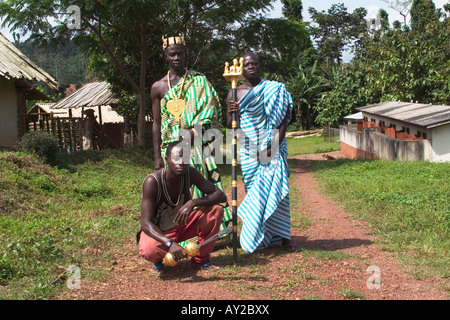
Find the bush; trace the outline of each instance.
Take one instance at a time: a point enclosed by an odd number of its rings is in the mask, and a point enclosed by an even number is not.
[[[22,151],[30,151],[36,153],[45,162],[49,163],[53,163],[56,159],[56,155],[58,151],[58,143],[55,137],[48,133],[44,131],[30,131],[24,135],[18,145],[18,149]]]

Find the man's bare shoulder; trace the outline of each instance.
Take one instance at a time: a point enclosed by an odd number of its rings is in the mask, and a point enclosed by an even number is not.
[[[252,87],[246,82],[243,83],[236,88],[238,89],[250,90]]]
[[[253,88],[246,83],[244,83],[240,85],[236,88],[237,90],[237,95],[238,101],[249,91]]]
[[[144,179],[143,183],[144,185],[146,184],[151,186],[159,184],[158,183],[158,179],[161,175],[162,169],[159,169],[147,175]]]
[[[191,167],[188,167],[189,181],[190,179],[191,186],[194,185],[198,187],[205,183],[206,183],[210,182],[202,175],[202,173],[195,168]]]
[[[167,75],[162,78],[156,81],[152,84],[151,90],[151,94],[153,97],[157,97],[156,96],[161,98],[167,91],[168,90],[167,83]]]

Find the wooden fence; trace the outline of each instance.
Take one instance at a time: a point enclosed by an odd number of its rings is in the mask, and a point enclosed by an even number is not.
[[[73,152],[83,150],[83,135],[85,120],[85,118],[75,117],[56,117],[52,114],[42,113],[28,113],[30,114],[19,115],[23,117],[23,122],[25,127],[23,131],[25,133],[31,131],[42,130],[46,131],[56,137],[59,146],[60,152]],[[105,123],[99,127],[101,127],[101,135],[96,142],[98,148],[119,148],[123,147],[124,133],[124,123]]]
[[[36,113],[34,114],[27,114],[21,115],[24,119],[23,123],[25,127],[23,132],[25,132],[40,130],[46,131],[51,134],[57,139],[59,146],[60,152],[73,152],[78,150],[82,150],[83,143],[83,118],[65,117],[55,117],[51,114]]]
[[[325,126],[323,132],[324,141],[329,142],[338,142],[340,138],[340,132],[338,128],[334,128]]]

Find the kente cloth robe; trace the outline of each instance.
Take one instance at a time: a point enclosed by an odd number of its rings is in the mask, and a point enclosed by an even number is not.
[[[161,153],[163,160],[166,155],[166,148],[171,142],[179,139],[181,129],[185,129],[200,128],[201,132],[196,133],[202,137],[202,142],[191,144],[190,165],[200,171],[205,178],[215,184],[219,189],[223,191],[223,186],[216,162],[210,151],[204,153],[205,149],[212,148],[208,141],[205,141],[203,133],[210,129],[217,129],[220,133],[222,113],[218,95],[213,87],[204,75],[193,70],[189,70],[183,83],[183,78],[169,91],[165,95],[161,101],[160,105],[161,109]],[[175,116],[170,113],[167,107],[167,101],[179,98],[186,100],[186,106],[178,121]],[[223,203],[224,211],[224,215],[221,230],[226,227],[225,223],[231,220],[231,211],[228,203]],[[194,186],[191,191],[193,199],[203,197],[203,193]]]
[[[240,234],[240,244],[245,251],[250,253],[259,248],[267,247],[268,245],[281,242],[283,238],[290,239],[290,216],[289,185],[288,180],[290,173],[287,161],[287,144],[285,138],[280,144],[278,150],[274,150],[276,141],[272,141],[273,136],[285,118],[290,121],[293,105],[291,95],[287,92],[284,84],[272,81],[262,80],[257,86],[250,91],[239,101],[240,123],[240,130],[239,145],[241,166],[246,195],[237,212],[244,223]],[[260,152],[267,148],[268,143],[271,143],[272,151],[272,157],[269,162],[265,161],[260,161],[259,156],[268,153]]]

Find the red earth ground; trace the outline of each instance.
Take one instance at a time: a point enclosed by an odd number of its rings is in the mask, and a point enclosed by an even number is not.
[[[77,290],[66,290],[56,299],[121,300],[294,300],[311,299],[337,300],[352,299],[381,300],[448,300],[449,280],[433,278],[419,280],[406,272],[403,267],[387,252],[380,249],[376,242],[377,236],[368,226],[366,222],[352,218],[352,214],[342,209],[319,191],[316,180],[307,170],[306,163],[310,161],[333,161],[329,159],[344,157],[340,152],[332,152],[326,157],[322,154],[296,156],[290,160],[294,186],[299,197],[299,205],[293,210],[300,210],[302,215],[309,217],[311,222],[308,228],[296,227],[296,221],[292,222],[292,241],[304,250],[297,253],[290,253],[279,247],[272,247],[249,255],[239,250],[237,264],[232,261],[231,239],[219,240],[212,255],[214,260],[221,264],[221,270],[192,270],[188,261],[181,261],[161,276],[152,273],[151,264],[142,259],[138,254],[134,235],[130,235],[129,241],[122,247],[116,249],[109,264],[100,266],[109,272],[108,276],[99,280],[81,278],[81,288]],[[242,183],[237,186],[239,191],[238,204],[245,195]],[[231,192],[227,193],[231,200]]]

